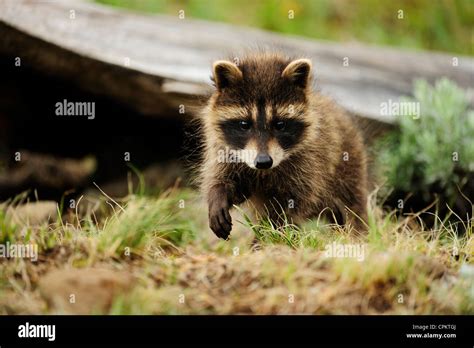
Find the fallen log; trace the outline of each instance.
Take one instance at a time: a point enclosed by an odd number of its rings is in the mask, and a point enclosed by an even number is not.
[[[0,200],[5,200],[29,189],[33,187],[41,187],[59,193],[83,187],[88,181],[96,169],[96,161],[92,157],[79,160],[73,159],[57,158],[50,155],[32,153],[28,151],[17,152],[18,162],[4,173],[0,171]]]
[[[199,104],[199,99],[210,91],[210,68],[212,61],[249,47],[275,48],[311,58],[314,62],[317,88],[334,97],[344,108],[355,114],[388,123],[394,122],[394,118],[380,113],[380,104],[411,93],[413,80],[421,77],[432,82],[442,76],[450,78],[466,89],[472,86],[474,75],[474,59],[450,54],[405,51],[353,43],[339,44],[279,35],[264,31],[211,22],[160,15],[145,15],[122,11],[80,0],[63,1],[3,0],[0,5],[0,54],[18,58],[30,67],[55,76],[60,76],[89,91],[118,99],[143,114],[164,117],[176,114],[171,112],[184,104],[192,113]],[[470,101],[474,104],[474,91],[468,90]]]

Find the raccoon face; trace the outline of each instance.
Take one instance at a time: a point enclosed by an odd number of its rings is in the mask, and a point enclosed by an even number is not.
[[[228,61],[218,61],[214,63],[214,74],[213,79],[217,88],[217,93],[214,100],[213,111],[215,122],[215,126],[225,146],[237,151],[238,162],[245,162],[251,169],[266,170],[276,167],[298,149],[309,125],[307,114],[308,105],[306,96],[309,83],[311,68],[311,62],[305,58],[287,62],[283,59],[257,57],[245,60],[238,66]]]

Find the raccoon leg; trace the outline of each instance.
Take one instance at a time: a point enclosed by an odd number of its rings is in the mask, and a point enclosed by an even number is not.
[[[366,209],[361,207],[362,206],[354,206],[347,210],[347,214],[346,223],[353,227],[356,232],[360,233],[364,233],[368,230],[366,225],[367,221],[367,216]]]
[[[211,229],[216,235],[218,237],[226,240],[231,232],[232,226],[232,220],[229,211],[232,204],[229,192],[224,183],[212,186],[208,194],[209,221],[209,225]]]
[[[361,202],[357,202],[349,205],[341,203],[336,203],[337,207],[336,215],[336,223],[342,225],[349,225],[354,228],[355,231],[359,233],[364,233],[367,229],[366,225],[367,219],[367,214],[365,201],[362,200]]]

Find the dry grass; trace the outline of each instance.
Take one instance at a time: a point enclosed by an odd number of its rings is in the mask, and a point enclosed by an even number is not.
[[[156,198],[131,195],[118,203],[104,197],[93,207],[82,199],[77,209],[63,212],[61,219],[40,225],[13,224],[10,214],[0,213],[0,243],[31,243],[39,246],[39,258],[36,263],[23,258],[0,259],[0,314],[77,313],[148,314],[235,314],[239,313],[270,314],[302,313],[319,314],[474,314],[474,249],[473,220],[467,225],[465,234],[456,233],[456,226],[440,222],[435,230],[422,230],[416,215],[397,220],[394,215],[385,213],[372,204],[368,236],[358,237],[344,229],[312,221],[298,228],[291,226],[276,231],[267,223],[256,226],[250,224],[241,211],[234,211],[234,229],[230,242],[218,240],[207,227],[207,211],[195,192],[184,189],[174,189]],[[333,243],[340,246],[354,245],[363,250],[363,261],[353,257],[330,257],[325,250]],[[114,296],[104,299],[100,287],[114,288],[114,279],[133,278],[127,290],[114,292]],[[99,269],[113,272],[106,280],[99,278],[94,284],[90,279]],[[86,276],[71,280],[66,277],[72,268],[83,270]],[[69,300],[71,285],[74,290],[75,303],[59,307],[57,299]],[[89,307],[91,298],[101,295],[100,307]],[[54,282],[43,280],[55,270]],[[256,248],[251,242],[256,234],[259,241]],[[87,290],[81,290],[83,281],[87,281]]]

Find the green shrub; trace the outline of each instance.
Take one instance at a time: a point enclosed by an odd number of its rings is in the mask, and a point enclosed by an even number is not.
[[[405,101],[415,101],[420,103],[420,117],[399,116],[399,130],[389,135],[379,143],[379,157],[378,161],[390,187],[397,191],[408,192],[422,196],[425,201],[429,201],[434,188],[447,197],[447,202],[451,202],[468,178],[474,171],[474,111],[470,110],[467,98],[463,90],[454,83],[446,79],[440,79],[434,86],[430,86],[426,81],[421,80],[415,81],[414,95],[415,99],[405,99]]]

